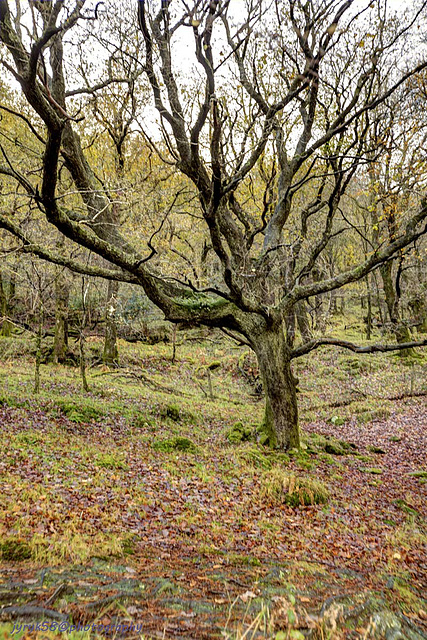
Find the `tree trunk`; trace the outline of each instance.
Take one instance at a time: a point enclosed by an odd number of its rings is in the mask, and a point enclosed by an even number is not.
[[[283,328],[279,326],[259,333],[255,336],[249,336],[257,357],[264,388],[266,403],[264,421],[262,430],[268,437],[267,441],[270,446],[281,449],[298,448],[300,444],[299,437],[297,398],[296,393],[297,381],[293,374],[291,369],[290,350],[286,343]]]
[[[41,300],[39,300],[38,317],[38,328],[36,336],[36,355],[35,362],[34,385],[34,393],[39,395],[40,389],[40,369],[42,353],[42,341],[43,333],[44,313],[43,304]]]
[[[11,336],[12,326],[8,318],[9,316],[9,300],[7,295],[2,277],[1,270],[0,273],[0,335],[7,337]]]
[[[369,274],[365,278],[367,293],[367,304],[366,327],[366,339],[369,340],[371,339],[372,327],[372,309],[371,292],[370,287]]]
[[[310,323],[307,311],[306,303],[303,299],[295,305],[297,324],[303,341],[306,342],[312,339],[312,333],[310,327]]]
[[[55,312],[55,325],[54,348],[54,363],[65,363],[68,345],[68,314],[69,288],[67,280],[63,272],[58,274],[55,283],[55,301],[56,305]]]
[[[385,297],[393,332],[395,334],[397,343],[401,343],[410,342],[412,338],[408,327],[402,321],[399,307],[400,305],[400,287],[393,284],[392,269],[392,261],[389,261],[380,267],[380,272],[382,277]],[[408,357],[415,353],[413,349],[403,349],[398,352],[400,357]],[[396,279],[396,284],[399,282]]]
[[[119,283],[114,281],[109,281],[108,284],[107,299],[106,320],[104,346],[103,357],[103,362],[108,366],[118,367],[118,356],[117,337],[116,318],[117,298],[119,287]]]

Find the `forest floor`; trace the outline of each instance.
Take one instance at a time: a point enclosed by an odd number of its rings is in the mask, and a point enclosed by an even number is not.
[[[14,625],[55,622],[69,640],[97,638],[97,630],[73,632],[71,625],[97,624],[100,637],[203,639],[214,638],[328,639],[381,637],[381,611],[391,611],[405,638],[427,638],[427,450],[426,355],[409,362],[393,355],[357,356],[337,350],[323,350],[297,362],[303,449],[285,454],[267,450],[254,441],[230,442],[227,435],[237,421],[240,431],[253,431],[262,419],[262,403],[248,383],[257,368],[251,357],[215,335],[201,343],[188,340],[179,346],[173,363],[171,345],[121,345],[121,369],[113,370],[94,365],[88,372],[90,392],[82,393],[77,368],[43,365],[41,394],[33,394],[33,363],[22,342],[19,358],[16,338],[0,342],[0,638],[57,638],[60,631],[28,630]],[[309,479],[329,492],[328,501],[320,504],[291,506],[274,488],[275,478],[288,476],[294,485]],[[95,337],[87,345],[93,356],[101,344]],[[135,625],[128,634],[118,625]],[[214,398],[210,399],[208,369]]]

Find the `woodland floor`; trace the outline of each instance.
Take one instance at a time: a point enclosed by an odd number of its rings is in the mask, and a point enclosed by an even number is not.
[[[269,451],[253,442],[230,444],[225,434],[238,419],[251,428],[261,421],[262,405],[240,374],[238,362],[251,374],[252,363],[228,345],[214,343],[179,348],[177,361],[171,364],[171,347],[126,347],[125,367],[114,372],[96,366],[89,371],[90,394],[80,392],[77,369],[47,365],[42,368],[42,392],[36,397],[32,392],[31,360],[4,353],[0,373],[0,595],[0,637],[56,638],[59,634],[47,632],[12,634],[13,625],[45,620],[103,624],[132,623],[140,628],[126,637],[191,639],[226,638],[368,638],[372,611],[362,604],[371,598],[375,610],[386,608],[395,612],[420,638],[427,637],[427,417],[425,360],[404,364],[394,356],[356,358],[343,353],[326,352],[298,363],[304,448],[291,456]],[[327,504],[294,507],[266,500],[260,494],[273,468],[321,481],[330,492]],[[187,437],[195,444],[189,451],[165,450],[165,439]],[[346,455],[331,454],[325,444],[339,445],[341,440],[354,445]],[[212,376],[215,400],[207,399],[206,367],[213,363]],[[347,617],[340,611],[326,619],[332,605],[348,602]],[[69,640],[97,637],[95,633],[68,631]]]

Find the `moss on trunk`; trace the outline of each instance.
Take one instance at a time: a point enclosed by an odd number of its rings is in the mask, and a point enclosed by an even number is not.
[[[265,393],[265,410],[264,419],[261,429],[264,434],[263,441],[273,447],[281,449],[288,449],[300,446],[298,420],[297,395],[297,381],[292,372],[289,346],[288,348],[282,326],[277,327],[258,333],[252,341],[257,357]]]

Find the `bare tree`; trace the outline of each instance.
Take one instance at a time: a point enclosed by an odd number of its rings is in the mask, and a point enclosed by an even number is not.
[[[233,4],[228,0],[182,2],[138,0],[138,22],[144,43],[128,55],[138,56],[153,96],[164,143],[151,142],[165,162],[174,165],[195,188],[209,243],[220,265],[220,280],[199,287],[156,268],[156,248],[152,235],[147,249],[136,247],[121,235],[110,199],[89,164],[76,129],[79,114],[72,111],[74,90],[66,91],[67,34],[97,17],[84,0],[29,2],[35,24],[31,37],[24,36],[15,11],[12,16],[7,0],[0,0],[0,36],[7,50],[3,64],[19,83],[23,94],[45,126],[45,149],[40,186],[6,162],[0,171],[16,181],[37,204],[47,220],[69,238],[101,256],[115,267],[91,267],[90,274],[140,284],[150,299],[161,308],[170,321],[221,327],[238,333],[257,355],[266,397],[265,426],[271,444],[283,448],[299,446],[296,382],[291,369],[292,360],[323,344],[336,344],[360,352],[396,349],[396,345],[362,347],[329,337],[295,344],[295,315],[305,300],[331,292],[366,276],[426,232],[427,201],[415,193],[402,228],[366,256],[331,276],[318,267],[324,253],[337,237],[344,239],[355,232],[345,213],[348,189],[367,157],[366,142],[378,107],[427,66],[422,47],[415,62],[405,60],[398,47],[410,38],[415,52],[424,26],[426,2],[419,2],[396,29],[388,29],[387,0],[355,4],[350,0],[267,0],[248,1],[244,19],[232,15]],[[13,216],[0,214],[0,225],[20,239],[24,250],[84,273],[84,266],[31,242]],[[86,209],[85,216],[65,207],[57,197],[62,162],[68,171]],[[182,73],[182,43],[190,41],[194,56],[194,68]],[[378,82],[378,66],[389,66],[388,84]],[[264,189],[247,198],[251,185],[263,183]],[[91,91],[122,78],[100,80]],[[193,77],[199,93],[188,91],[189,77]]]

